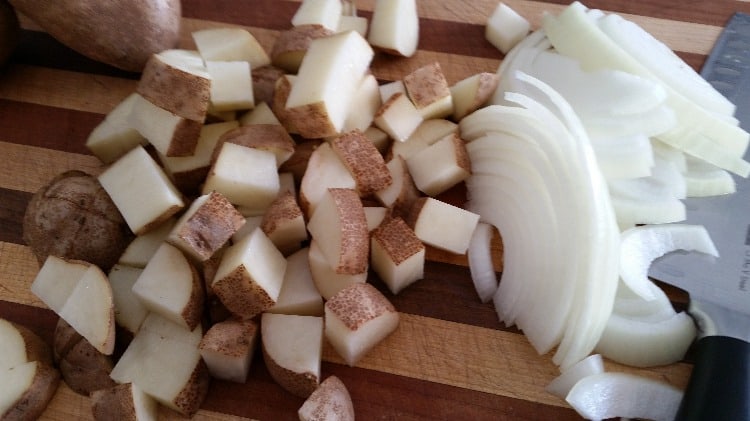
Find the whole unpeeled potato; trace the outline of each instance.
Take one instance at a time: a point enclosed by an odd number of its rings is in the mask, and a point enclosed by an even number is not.
[[[178,43],[181,13],[181,4],[179,0],[8,0],[16,9],[34,21],[53,37],[67,46],[88,57],[124,70],[140,72],[151,54],[175,47]]]
[[[14,8],[5,0],[0,0],[0,67],[3,66],[15,48],[19,38],[20,28],[18,20]]]

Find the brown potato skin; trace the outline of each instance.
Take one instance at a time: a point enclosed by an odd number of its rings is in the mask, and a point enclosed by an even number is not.
[[[111,420],[136,421],[136,410],[132,398],[131,383],[124,383],[109,388],[97,390],[91,393],[92,413],[94,420]]]
[[[20,36],[20,26],[14,8],[5,0],[0,0],[0,68],[3,67],[15,49]]]
[[[96,178],[81,171],[72,170],[60,174],[33,195],[26,209],[23,222],[23,239],[30,247],[41,266],[49,254],[62,258],[82,260],[96,265],[106,272],[117,261],[132,237],[131,233],[119,211]]]
[[[87,396],[93,391],[114,386],[116,383],[108,376],[114,365],[112,358],[97,351],[86,339],[81,336],[67,323],[63,319],[59,319],[55,331],[53,348],[55,361],[58,365],[63,379],[68,386],[77,393]]]
[[[33,20],[52,36],[65,45],[90,58],[127,71],[140,72],[151,54],[176,46],[179,40],[181,5],[180,0],[111,0],[105,1],[87,0],[10,0],[11,4],[19,11]]]
[[[37,361],[37,373],[30,387],[14,406],[7,410],[4,414],[0,414],[0,420],[5,421],[33,421],[39,419],[49,403],[55,395],[60,379],[60,372],[52,366],[39,361]]]

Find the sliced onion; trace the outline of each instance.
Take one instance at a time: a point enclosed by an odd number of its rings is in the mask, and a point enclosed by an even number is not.
[[[679,224],[665,224],[663,225],[648,225],[631,228],[622,233],[620,247],[620,277],[624,284],[639,296],[647,300],[654,299],[654,294],[649,286],[648,271],[653,260],[666,254],[677,250],[696,251],[718,257],[718,252],[704,226],[699,225]]]
[[[587,9],[579,2],[574,2],[556,17],[550,14],[543,16],[543,29],[557,52],[578,59],[585,70],[593,70],[605,68],[617,69],[662,83],[668,95],[666,103],[674,111],[677,118],[677,125],[672,129],[659,135],[659,139],[688,153],[705,160],[719,167],[743,176],[750,174],[750,163],[741,159],[750,139],[750,135],[729,119],[718,117],[717,113],[691,100],[662,80],[600,29],[597,23],[607,18],[593,19],[587,15]],[[642,56],[649,57],[662,54],[646,45],[641,47],[646,50]]]
[[[686,312],[680,312],[665,320],[652,321],[632,319],[615,313],[611,315],[606,327],[595,350],[605,357],[617,362],[636,367],[649,367],[670,364],[682,360],[688,348],[695,338],[697,331],[693,320]]]
[[[604,372],[604,366],[601,354],[592,354],[565,370],[544,389],[548,392],[563,399],[567,396],[574,385],[580,380],[594,374],[599,374]]]
[[[474,231],[468,248],[467,255],[470,272],[475,289],[482,303],[486,303],[491,300],[498,286],[497,275],[495,271],[492,258],[491,245],[493,226],[487,223],[479,222]]]
[[[654,164],[654,155],[651,141],[646,135],[638,134],[633,136],[610,138],[600,138],[592,137],[591,141],[602,173],[608,180],[627,179],[651,176],[651,169]]]
[[[682,391],[667,383],[626,373],[612,372],[590,375],[576,383],[565,399],[582,417],[592,420],[599,420],[620,417],[670,421],[674,419],[683,396]]]
[[[701,197],[730,194],[736,192],[736,185],[734,179],[728,172],[697,158],[688,155],[686,158],[687,163],[684,175],[688,197]]]
[[[620,282],[613,310],[613,315],[618,315],[633,320],[649,322],[655,322],[667,320],[677,314],[673,307],[671,302],[662,289],[652,282],[648,282],[647,286],[653,294],[653,298],[648,300],[644,299],[633,292],[624,283]]]
[[[735,105],[722,95],[692,68],[688,65],[669,48],[635,23],[627,20],[616,14],[609,14],[596,21],[599,28],[621,47],[637,60],[643,64],[661,80],[672,88],[686,96],[692,101],[701,104],[706,108],[725,115],[732,115],[736,109]]]

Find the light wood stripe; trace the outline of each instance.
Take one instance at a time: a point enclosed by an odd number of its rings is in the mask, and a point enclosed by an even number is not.
[[[48,421],[67,421],[74,419],[81,421],[90,421],[94,419],[90,408],[91,402],[89,398],[76,393],[62,381],[55,395],[44,413],[42,414],[41,419]],[[196,421],[214,421],[218,420],[227,421],[231,421],[250,420],[250,418],[239,417],[205,410],[199,410],[191,420]],[[175,412],[170,410],[163,406],[159,407],[159,420],[178,421],[184,421],[186,418]]]
[[[28,65],[13,64],[7,68],[6,72],[0,80],[0,98],[74,110],[104,114],[110,111],[124,98],[135,90],[136,81],[100,75],[75,72]]]
[[[5,162],[0,167],[0,188],[8,189],[32,193],[36,191],[55,176],[67,170],[77,169],[95,175],[99,174],[103,168],[99,160],[92,155],[84,155],[0,141],[0,156],[4,157]]]

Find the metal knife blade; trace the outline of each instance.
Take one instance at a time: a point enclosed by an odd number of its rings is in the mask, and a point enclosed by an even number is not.
[[[691,253],[673,253],[656,260],[651,267],[649,276],[686,290],[690,296],[689,312],[696,321],[701,335],[694,345],[695,365],[677,417],[680,420],[750,420],[750,179],[735,177],[737,192],[726,196],[686,199],[687,223],[705,225],[719,252],[719,258],[711,258]],[[717,41],[701,72],[703,77],[737,106],[735,114],[743,129],[750,131],[750,14],[736,13],[730,20]],[[745,160],[750,160],[750,148],[745,155]]]

